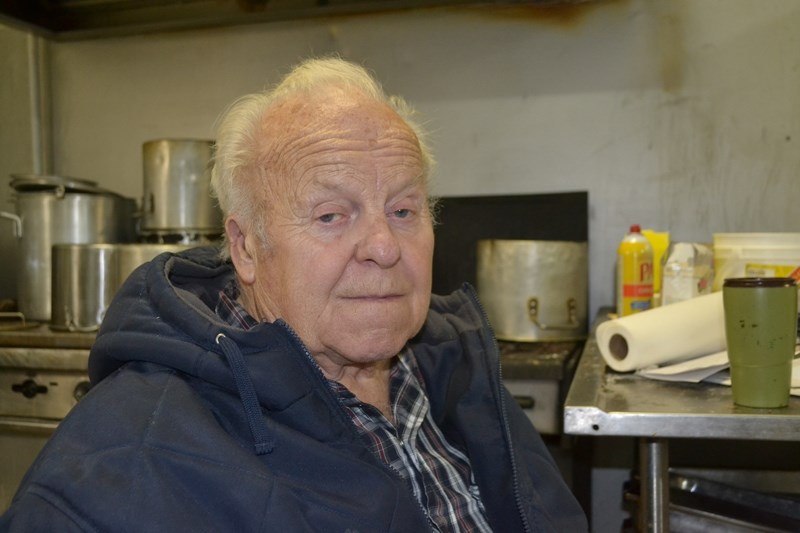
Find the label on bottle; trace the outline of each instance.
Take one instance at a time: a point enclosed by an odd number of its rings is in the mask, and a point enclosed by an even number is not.
[[[617,310],[619,316],[625,316],[650,309],[652,305],[653,291],[653,264],[652,253],[646,243],[630,242],[623,242],[620,246],[618,253],[618,280]]]

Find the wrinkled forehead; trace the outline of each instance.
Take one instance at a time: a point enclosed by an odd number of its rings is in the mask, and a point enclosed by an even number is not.
[[[334,86],[303,94],[293,95],[277,103],[265,114],[262,124],[262,152],[266,168],[283,167],[283,171],[297,158],[307,154],[304,149],[326,139],[334,138],[355,140],[372,143],[387,141],[399,141],[411,146],[422,156],[418,140],[413,131],[397,113],[387,105],[355,91]]]

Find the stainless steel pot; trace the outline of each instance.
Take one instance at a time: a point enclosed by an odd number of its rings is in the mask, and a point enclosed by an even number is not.
[[[574,340],[585,338],[587,333],[588,295],[588,275],[587,242],[507,240],[482,240],[477,242],[477,292],[498,339],[519,342]]]
[[[58,330],[77,331],[95,331],[102,321],[107,307],[118,287],[116,268],[116,248],[110,244],[88,244],[80,245],[58,244],[52,248],[52,311],[51,328]]]
[[[209,140],[162,139],[145,142],[143,146],[143,190],[141,227],[142,233],[158,233],[163,234],[176,233],[221,234],[222,220],[221,212],[212,197],[210,185],[210,173],[213,155],[213,142]]]
[[[15,190],[17,215],[3,212],[0,216],[15,219],[16,234],[19,240],[19,250],[17,298],[19,309],[28,320],[47,322],[51,317],[51,291],[52,245],[66,243],[107,243],[130,242],[135,240],[135,201],[98,187],[91,182],[56,176],[17,176],[10,183]]]
[[[67,331],[94,331],[98,329],[113,298],[123,283],[136,268],[163,252],[179,252],[192,246],[160,244],[63,244],[53,246],[52,293],[52,319],[50,325],[51,329]]]

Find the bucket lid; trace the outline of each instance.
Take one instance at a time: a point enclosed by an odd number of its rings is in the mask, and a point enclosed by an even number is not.
[[[793,247],[800,246],[800,233],[796,232],[775,232],[771,233],[713,233],[713,244],[715,248],[735,247],[750,248]]]

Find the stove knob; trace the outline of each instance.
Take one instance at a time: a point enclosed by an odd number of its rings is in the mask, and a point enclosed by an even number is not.
[[[12,385],[12,391],[20,393],[27,398],[34,398],[38,394],[43,394],[48,392],[48,388],[45,386],[37,384],[34,380],[28,379],[21,383]]]
[[[80,381],[75,387],[73,392],[73,396],[76,401],[80,401],[89,391],[91,386],[89,381]]]
[[[525,410],[529,410],[535,408],[535,399],[531,396],[521,396],[515,395],[514,398],[521,408]]]

